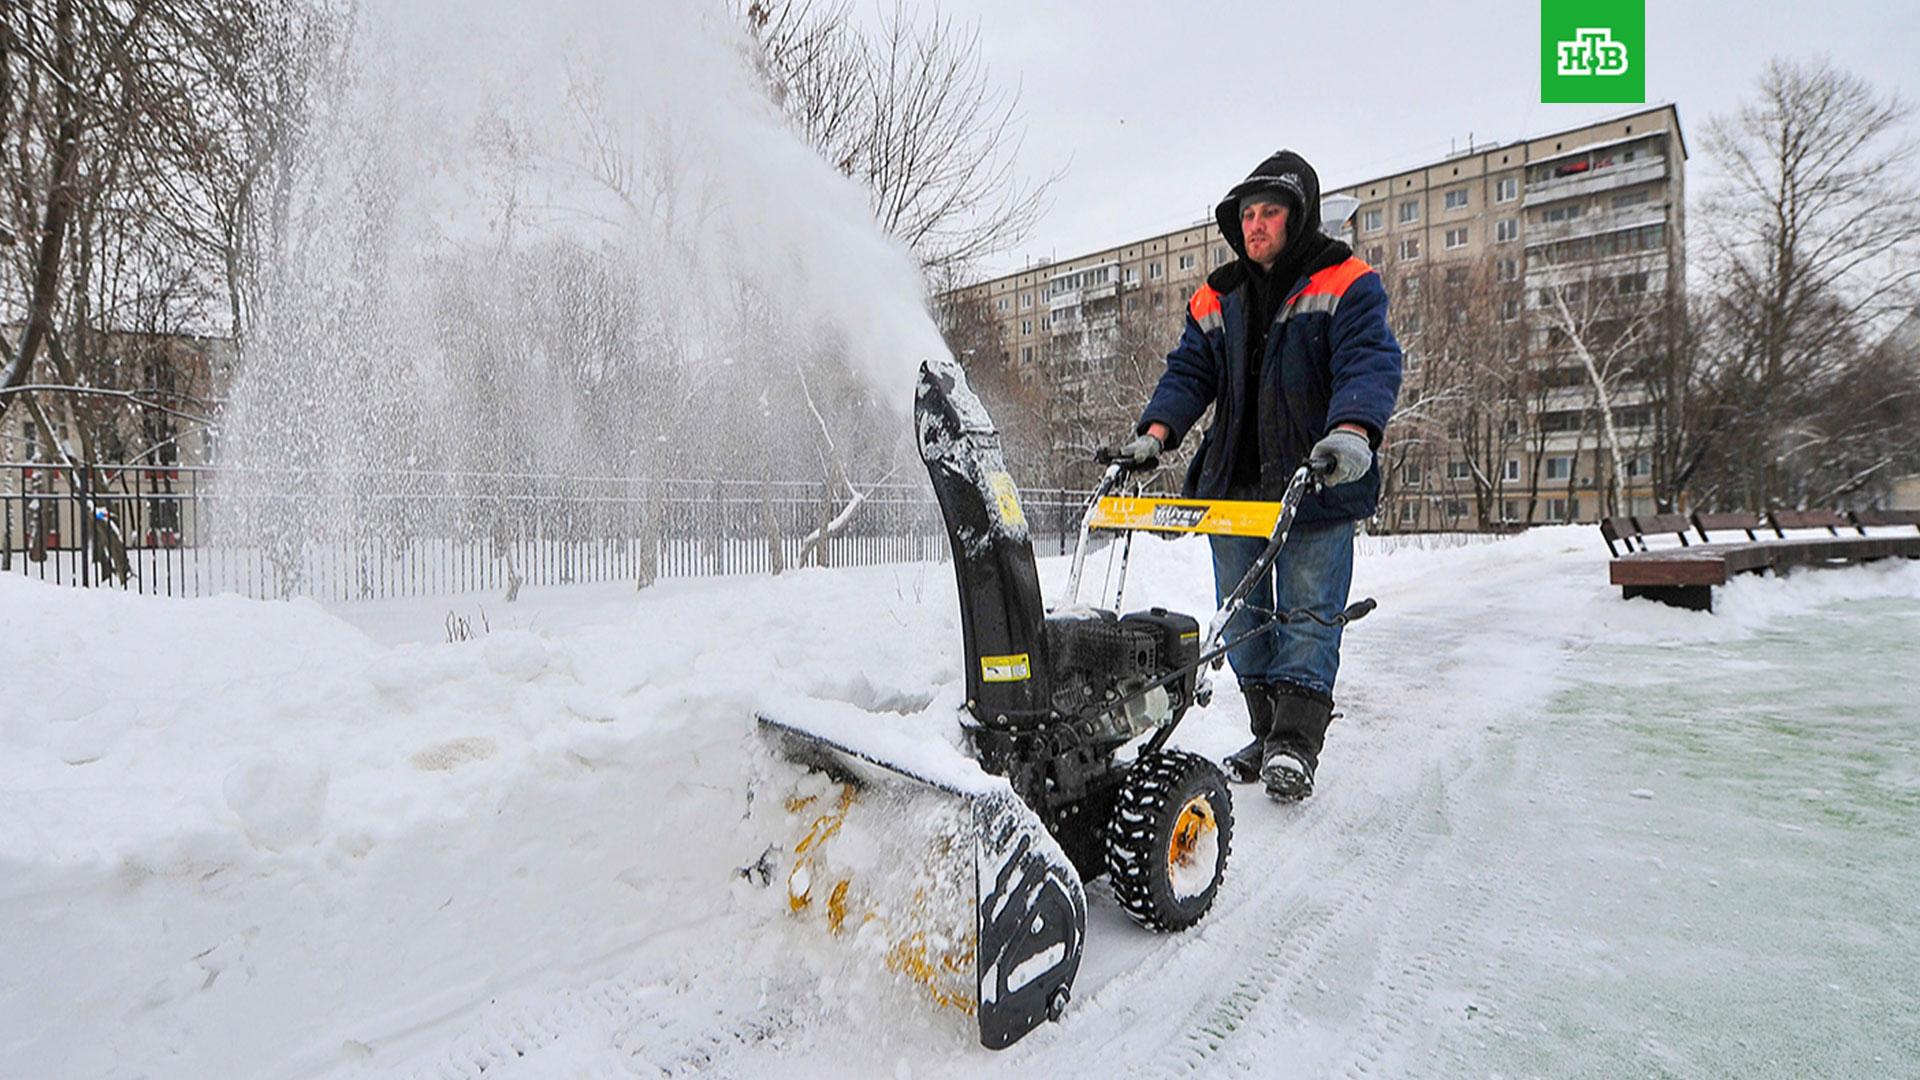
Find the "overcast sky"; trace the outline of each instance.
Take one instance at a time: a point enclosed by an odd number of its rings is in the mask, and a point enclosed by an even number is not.
[[[1539,0],[1447,4],[1354,0],[1339,5],[1295,2],[1178,4],[1144,0],[1067,4],[1014,0],[944,0],[945,12],[976,24],[996,81],[1019,87],[1027,133],[1020,165],[1032,177],[1062,170],[1049,210],[1030,239],[985,269],[1002,273],[1036,257],[1065,258],[1202,219],[1223,191],[1277,147],[1289,146],[1313,161],[1328,189],[1421,163],[1474,142],[1508,141],[1616,114],[1631,106],[1539,103]],[[1711,168],[1700,139],[1709,116],[1729,111],[1748,93],[1769,55],[1827,53],[1839,64],[1908,99],[1920,99],[1920,6],[1906,0],[1776,3],[1648,0],[1647,100],[1676,102],[1688,144],[1690,193],[1696,197]]]

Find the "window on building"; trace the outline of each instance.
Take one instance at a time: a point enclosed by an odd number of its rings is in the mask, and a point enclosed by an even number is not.
[[[1444,280],[1447,286],[1463,286],[1468,281],[1468,268],[1464,266],[1456,266],[1446,269]]]
[[[1003,313],[1009,311],[1011,306],[1009,297],[1003,296],[996,300],[996,311]]]
[[[1520,517],[1520,503],[1516,500],[1505,500],[1502,504],[1502,520],[1509,522],[1517,521]]]
[[[1626,467],[1627,476],[1631,478],[1645,477],[1651,474],[1652,467],[1651,456],[1647,454],[1641,454],[1629,460]]]
[[[1368,232],[1377,231],[1383,227],[1383,214],[1381,208],[1372,208],[1362,212],[1361,219],[1362,230]]]
[[[1413,335],[1418,333],[1420,328],[1420,315],[1418,311],[1404,311],[1395,317],[1396,324],[1395,333],[1401,335]]]
[[[1552,498],[1547,500],[1547,520],[1557,522],[1571,522],[1578,516],[1578,499]]]
[[[1550,433],[1563,433],[1580,431],[1585,427],[1587,418],[1581,409],[1547,411],[1540,414],[1540,426],[1542,431]],[[1552,472],[1554,458],[1548,460],[1549,468],[1549,479],[1565,479],[1566,475],[1554,476]]]
[[[1502,476],[1504,481],[1515,482],[1520,479],[1520,462],[1516,459],[1507,459],[1504,463]]]
[[[1519,420],[1516,418],[1508,417],[1503,426],[1503,431],[1505,435],[1510,437],[1517,436],[1520,430]],[[1509,363],[1516,363],[1518,362],[1510,359]]]
[[[1512,321],[1519,316],[1521,308],[1520,301],[1516,298],[1508,297],[1501,302],[1501,321]]]
[[[1616,428],[1631,429],[1641,429],[1650,425],[1652,419],[1650,406],[1645,405],[1617,406],[1614,411],[1614,421]]]
[[[1582,216],[1584,209],[1582,203],[1571,203],[1565,205],[1547,208],[1541,212],[1541,222],[1546,223],[1551,223],[1575,219]]]
[[[1217,268],[1224,265],[1233,258],[1231,249],[1224,245],[1218,245],[1213,250],[1212,265]]]
[[[1420,204],[1418,200],[1405,200],[1399,204],[1398,217],[1399,222],[1403,224],[1417,222],[1420,218]]]
[[[1465,187],[1453,189],[1445,193],[1445,209],[1450,210],[1464,209],[1468,204],[1468,191]]]
[[[1416,463],[1407,463],[1402,466],[1401,470],[1403,483],[1408,487],[1417,488],[1421,486],[1422,475],[1420,466]]]
[[[1446,514],[1450,519],[1457,520],[1465,518],[1468,514],[1467,503],[1463,500],[1449,500],[1446,504]]]
[[[1032,292],[1021,293],[1020,302],[1021,309],[1032,309],[1034,300]]]
[[[1468,228],[1463,226],[1446,230],[1444,236],[1445,248],[1449,250],[1455,250],[1464,248],[1468,246]]]
[[[1147,270],[1147,276],[1149,280],[1158,280],[1163,276],[1164,272],[1163,263],[1157,259],[1148,263]]]
[[[1611,203],[1613,210],[1619,210],[1648,203],[1651,197],[1651,191],[1643,189],[1638,191],[1630,192],[1614,196]]]
[[[1365,262],[1377,266],[1384,262],[1384,249],[1382,245],[1371,245],[1366,249]]]
[[[1131,296],[1126,299],[1125,311],[1132,312],[1138,309],[1139,299],[1137,296]]]
[[[1517,259],[1507,258],[1498,261],[1496,265],[1496,280],[1503,282],[1517,281],[1519,277]]]
[[[1049,316],[1042,316],[1040,325],[1042,330],[1047,330],[1051,328],[1052,322],[1052,316],[1048,315]]]
[[[1545,459],[1546,471],[1546,479],[1551,480],[1565,480],[1570,478],[1572,474],[1573,460],[1572,456],[1550,456]]]
[[[1449,480],[1456,481],[1470,480],[1472,476],[1472,467],[1470,461],[1460,460],[1452,460],[1447,463],[1446,475]]]
[[[1418,373],[1422,366],[1422,359],[1420,353],[1403,349],[1403,371],[1408,374]]]
[[[1032,335],[1034,324],[1032,319],[1022,319],[1020,325],[1020,332],[1024,335]]]
[[[1400,241],[1398,254],[1400,259],[1404,261],[1420,259],[1420,241],[1418,237],[1407,237]]]
[[[1496,243],[1506,243],[1516,240],[1519,235],[1519,219],[1509,218],[1496,221]]]
[[[1400,285],[1401,289],[1407,298],[1416,298],[1421,294],[1422,280],[1418,275],[1409,274]]]
[[[1496,181],[1495,190],[1495,202],[1506,202],[1511,201],[1517,197],[1517,190],[1518,182],[1516,177],[1506,177]]]
[[[1022,364],[1030,364],[1033,360],[1034,354],[1034,350],[1032,346],[1022,346],[1020,350],[1020,359]]]
[[[1400,514],[1400,521],[1403,526],[1413,526],[1417,524],[1418,518],[1418,505],[1411,501],[1401,503]]]
[[[1196,256],[1192,254],[1181,254],[1178,258],[1177,266],[1180,271],[1188,271],[1194,269],[1196,265]]]

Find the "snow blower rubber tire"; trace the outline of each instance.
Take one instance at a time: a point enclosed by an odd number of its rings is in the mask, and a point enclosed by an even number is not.
[[[1106,836],[1106,862],[1114,895],[1128,915],[1141,925],[1156,931],[1178,931],[1193,926],[1208,912],[1215,898],[1229,854],[1233,823],[1231,796],[1225,776],[1211,760],[1181,750],[1145,754],[1131,767],[1118,792]]]

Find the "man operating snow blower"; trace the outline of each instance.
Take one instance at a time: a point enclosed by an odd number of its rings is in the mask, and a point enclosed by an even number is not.
[[[1272,611],[1303,609],[1327,620],[1296,619],[1250,638],[1228,653],[1247,704],[1254,740],[1224,762],[1236,782],[1261,781],[1272,798],[1292,802],[1309,796],[1332,710],[1342,626],[1334,619],[1348,600],[1356,522],[1376,511],[1382,479],[1374,457],[1402,381],[1402,354],[1387,322],[1387,298],[1379,275],[1341,242],[1322,234],[1319,179],[1310,163],[1285,149],[1263,162],[1216,206],[1218,228],[1239,259],[1216,269],[1191,299],[1185,328],[1123,454],[1142,466],[1175,447],[1211,404],[1215,416],[1188,468],[1182,493],[1187,498],[1276,501],[1293,473],[1308,458],[1326,462],[1322,487],[1299,506],[1293,534],[1249,600]],[[1210,536],[1217,593],[1225,599],[1266,546],[1260,537]],[[1227,626],[1229,640],[1258,624],[1254,611],[1242,609]]]

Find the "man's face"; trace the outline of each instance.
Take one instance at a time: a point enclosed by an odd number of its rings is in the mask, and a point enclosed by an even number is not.
[[[1248,204],[1241,209],[1241,223],[1248,257],[1263,267],[1270,267],[1285,247],[1289,209],[1284,203],[1272,201],[1261,201]]]

